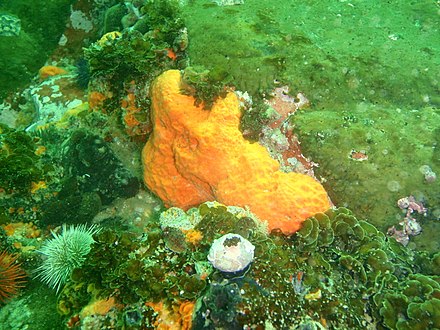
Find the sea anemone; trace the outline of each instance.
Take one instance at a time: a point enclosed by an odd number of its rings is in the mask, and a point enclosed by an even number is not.
[[[21,269],[20,264],[16,262],[18,256],[10,254],[3,250],[0,254],[0,303],[3,303],[17,293],[19,287],[23,287],[24,281],[25,276],[26,276],[25,272]]]
[[[87,225],[72,226],[68,227],[64,224],[61,235],[52,231],[53,238],[48,240],[42,247],[39,252],[45,256],[43,263],[37,269],[38,277],[49,286],[59,291],[62,285],[66,283],[74,269],[82,266],[87,256],[91,249],[91,244],[94,243],[93,235],[101,230],[94,225],[87,228]]]

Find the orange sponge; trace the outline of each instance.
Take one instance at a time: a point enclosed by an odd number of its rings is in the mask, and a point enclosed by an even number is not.
[[[262,220],[267,221],[269,230],[279,228],[286,234],[291,234],[297,231],[306,218],[329,208],[330,204],[326,191],[319,182],[304,174],[280,172],[278,163],[272,159],[264,147],[256,143],[251,143],[244,139],[239,129],[240,115],[241,115],[238,98],[233,92],[229,92],[225,98],[219,98],[214,104],[211,110],[204,110],[202,106],[194,106],[194,97],[181,94],[181,80],[180,71],[170,70],[158,77],[152,87],[152,118],[154,129],[143,150],[144,178],[146,185],[162,199],[167,206],[175,206],[186,209],[207,201],[216,200],[226,205],[247,207]]]
[[[63,75],[68,73],[67,71],[59,67],[48,65],[47,65],[40,68],[39,73],[39,77],[41,81],[45,80],[50,77],[53,76],[59,75]]]

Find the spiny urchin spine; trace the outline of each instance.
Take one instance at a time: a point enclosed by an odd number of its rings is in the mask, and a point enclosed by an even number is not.
[[[9,253],[3,250],[0,254],[0,305],[6,301],[18,292],[18,288],[22,287],[25,282],[24,278],[26,277],[25,272],[21,269],[20,264],[16,262],[18,255],[9,254]]]
[[[66,283],[74,269],[82,266],[87,256],[91,249],[91,246],[95,241],[92,236],[101,230],[95,224],[87,228],[87,225],[72,226],[68,227],[64,224],[60,235],[52,231],[53,238],[49,239],[38,252],[45,256],[43,262],[36,270],[39,278],[49,286],[59,291],[62,285]]]

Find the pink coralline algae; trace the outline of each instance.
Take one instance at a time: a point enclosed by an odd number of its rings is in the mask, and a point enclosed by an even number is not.
[[[412,196],[402,198],[398,200],[397,204],[401,210],[407,210],[406,217],[408,217],[414,212],[416,212],[420,214],[426,215],[427,210],[421,202],[416,201],[416,199],[411,195]]]
[[[425,181],[425,182],[429,184],[435,182],[437,178],[437,177],[436,173],[432,170],[430,166],[426,165],[422,165],[419,169],[422,174],[424,175]]]
[[[423,204],[415,199],[413,195],[399,199],[397,202],[398,207],[402,210],[406,210],[406,214],[403,220],[398,223],[402,228],[401,230],[397,230],[394,226],[390,227],[387,232],[390,236],[395,238],[398,242],[405,246],[409,243],[410,236],[415,236],[421,233],[422,229],[420,225],[415,218],[411,216],[414,212],[426,216],[427,209],[425,208]]]
[[[355,149],[352,149],[349,155],[349,158],[355,161],[364,161],[368,160],[368,156],[365,150],[356,151]]]
[[[309,175],[314,177],[313,168],[316,164],[312,162],[302,154],[299,142],[296,135],[293,130],[293,126],[289,122],[288,118],[294,114],[299,109],[305,109],[310,106],[310,102],[304,94],[300,92],[291,97],[288,86],[282,86],[274,89],[265,100],[265,102],[271,110],[271,118],[267,126],[263,128],[260,143],[266,147],[271,154],[271,156],[279,161],[283,171],[288,172],[292,171]]]
[[[303,93],[297,93],[296,98],[289,95],[289,86],[283,86],[274,89],[274,90],[271,94],[271,99],[266,100],[266,104],[275,110],[278,116],[278,118],[270,124],[270,128],[276,128],[280,126],[282,122],[286,120],[288,116],[294,113],[298,109],[307,108],[310,104],[309,100],[305,96]]]

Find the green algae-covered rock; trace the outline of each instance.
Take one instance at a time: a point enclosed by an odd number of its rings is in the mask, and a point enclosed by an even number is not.
[[[39,68],[43,66],[47,58],[57,45],[60,37],[64,30],[66,25],[66,20],[70,14],[70,6],[75,0],[56,0],[52,1],[38,0],[30,2],[25,0],[17,0],[11,1],[8,0],[0,2],[0,70],[2,74],[0,78],[0,100],[8,93],[29,83],[31,78],[37,74]]]
[[[416,110],[360,104],[355,107],[343,110],[328,109],[322,110],[307,110],[296,113],[291,120],[300,139],[303,152],[319,164],[315,173],[327,181],[323,183],[335,205],[348,207],[359,217],[366,218],[383,231],[399,222],[405,215],[397,206],[397,200],[403,197],[413,195],[429,209],[426,217],[418,216],[423,229],[422,234],[413,238],[419,246],[433,251],[439,248],[438,240],[430,235],[440,230],[440,223],[437,219],[440,213],[440,186],[437,179],[425,177],[427,167],[438,176],[440,172],[440,111],[433,108],[423,108]]]
[[[33,36],[26,31],[22,30],[18,36],[0,36],[0,69],[2,73],[0,80],[0,100],[9,92],[16,88],[22,87],[30,81],[31,77],[37,73],[39,68],[44,65],[45,57],[43,47]],[[11,52],[11,48],[13,48],[14,52]]]
[[[2,330],[6,330],[27,329],[31,330],[52,329],[64,329],[62,317],[57,313],[56,306],[56,302],[57,298],[55,292],[46,286],[39,285],[39,281],[31,280],[25,284],[26,286],[24,293],[10,301],[5,305],[0,308],[0,324]]]
[[[37,146],[32,138],[23,131],[10,129],[4,125],[0,125],[0,172],[2,173],[0,177],[0,188],[9,193],[14,192],[30,193],[32,182],[37,182],[44,178],[43,167],[39,157],[36,153]]]
[[[400,2],[392,1],[375,3],[361,2],[351,5],[344,1],[326,2],[265,0],[267,1],[245,1],[244,5],[219,7],[203,1],[188,1],[183,10],[190,39],[189,50],[192,65],[202,65],[208,68],[221,67],[231,74],[237,87],[254,95],[271,88],[276,80],[289,84],[292,90],[301,91],[315,104],[321,107],[339,105],[364,100],[381,103],[394,102],[400,105],[408,104],[420,106],[426,102],[433,105],[440,104],[438,93],[439,56],[434,56],[439,50],[437,23],[438,19],[438,9],[435,3],[429,0],[414,2]]]
[[[4,14],[0,14],[0,36],[18,36],[20,32],[21,28],[21,23],[19,18],[13,15]]]

